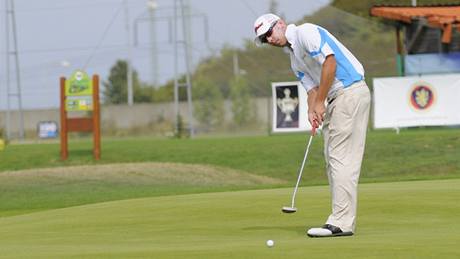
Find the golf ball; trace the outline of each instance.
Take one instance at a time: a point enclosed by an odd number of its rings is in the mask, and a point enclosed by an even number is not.
[[[268,240],[267,239],[266,244],[268,247],[273,247],[274,245],[274,241],[272,240]]]

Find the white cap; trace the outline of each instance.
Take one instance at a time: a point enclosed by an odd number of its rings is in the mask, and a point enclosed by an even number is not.
[[[276,21],[281,20],[279,19],[281,18],[276,15],[269,13],[263,15],[256,19],[255,23],[254,24],[254,28],[256,36],[254,40],[255,44],[259,47],[262,43],[260,39],[260,36],[265,34]]]

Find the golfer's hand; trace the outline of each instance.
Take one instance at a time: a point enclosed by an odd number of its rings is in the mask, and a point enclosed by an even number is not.
[[[313,107],[313,112],[316,119],[316,121],[318,124],[318,126],[322,125],[322,123],[324,120],[324,118],[326,110],[325,106],[323,102],[316,102],[314,106]]]
[[[316,135],[316,129],[319,127],[316,116],[314,113],[315,112],[308,112],[308,118],[310,123],[312,127],[311,135]]]

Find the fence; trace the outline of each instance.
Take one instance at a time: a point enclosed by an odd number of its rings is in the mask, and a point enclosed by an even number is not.
[[[101,128],[103,136],[158,135],[171,135],[174,131],[174,107],[172,102],[170,103],[146,104],[134,104],[133,106],[123,105],[103,105],[101,108]],[[216,133],[233,134],[245,133],[264,134],[268,132],[272,106],[270,98],[251,99],[250,120],[243,125],[238,125],[234,123],[233,118],[231,101],[225,100],[222,105],[223,107],[223,120],[219,125],[210,127],[204,123],[194,119],[194,123],[198,135],[203,134],[212,134]],[[59,108],[54,109],[34,110],[24,110],[24,126],[27,138],[37,138],[37,127],[40,121],[56,121],[59,125]],[[19,113],[12,110],[10,120],[10,129],[12,138],[18,137],[19,127]],[[188,115],[187,104],[181,102],[179,106],[180,114],[186,128],[189,120]],[[5,128],[6,111],[0,111],[0,128]]]

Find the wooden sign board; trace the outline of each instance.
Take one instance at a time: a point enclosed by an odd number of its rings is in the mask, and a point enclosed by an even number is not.
[[[85,72],[77,70],[72,75],[68,81],[65,77],[60,77],[61,99],[60,103],[61,125],[61,159],[65,161],[68,157],[68,132],[93,132],[93,154],[95,159],[99,160],[101,155],[100,134],[100,114],[99,91],[99,76],[94,74],[91,81]],[[77,111],[92,111],[89,117],[68,118],[68,113]]]

